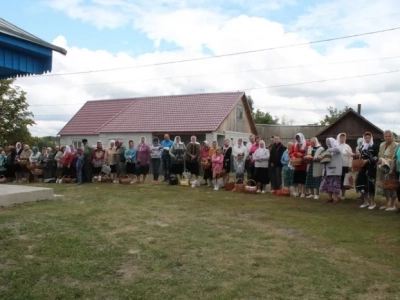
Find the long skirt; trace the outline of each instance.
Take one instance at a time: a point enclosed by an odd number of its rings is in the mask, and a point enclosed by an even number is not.
[[[322,193],[328,193],[339,194],[341,190],[341,176],[324,176],[321,184],[320,191]]]
[[[182,174],[184,170],[184,164],[182,163],[183,164],[172,163],[170,171],[170,174],[178,175],[182,175]]]
[[[287,166],[286,166],[284,167],[283,168],[283,185],[288,188],[296,185],[293,182],[293,180],[294,170]]]
[[[318,177],[314,177],[313,174],[313,164],[310,164],[307,173],[306,181],[305,186],[307,188],[315,189],[319,189],[321,184],[322,178],[322,176]]]
[[[212,179],[213,174],[212,173],[212,169],[211,167],[207,169],[204,169],[204,173],[203,178],[205,180]]]
[[[136,175],[136,165],[135,163],[131,163],[127,162],[126,165],[126,174],[129,175]]]
[[[375,195],[376,174],[371,174],[371,173],[367,168],[363,168],[358,174],[356,181],[356,191],[362,193],[360,194]]]
[[[302,184],[304,185],[306,183],[307,171],[305,170],[294,170],[293,181],[293,183],[298,184]]]
[[[199,162],[197,161],[186,161],[186,169],[193,175],[199,176]]]
[[[264,168],[256,167],[255,170],[255,176],[254,180],[258,183],[260,183],[264,185],[269,183],[269,170],[268,168]]]

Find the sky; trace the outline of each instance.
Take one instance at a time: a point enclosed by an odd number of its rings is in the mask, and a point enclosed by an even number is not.
[[[400,123],[397,115],[400,110],[400,72],[393,72],[400,70],[400,29],[319,43],[313,42],[400,27],[400,0],[333,0],[324,1],[302,0],[64,0],[14,0],[1,7],[0,17],[49,42],[67,49],[67,56],[53,53],[53,69],[51,74],[17,79],[15,83],[25,90],[36,124],[29,129],[34,136],[56,135],[87,100],[126,98],[144,96],[235,91],[244,91],[254,99],[256,108],[299,125],[316,123],[323,119],[329,105],[342,110],[346,105],[356,109],[358,104],[362,104],[362,115],[384,130],[389,129],[400,133]],[[207,59],[178,62],[198,58]],[[232,53],[242,54],[223,56]]]

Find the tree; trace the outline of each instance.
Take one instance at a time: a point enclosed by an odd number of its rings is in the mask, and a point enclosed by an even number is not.
[[[254,123],[257,124],[271,124],[275,125],[279,124],[279,118],[275,117],[272,117],[268,112],[264,112],[258,109],[257,109],[253,116]]]
[[[327,109],[329,114],[324,116],[326,117],[324,119],[320,121],[320,124],[323,125],[327,126],[330,125],[346,113],[350,108],[351,107],[345,106],[346,107],[342,110],[338,110],[338,109],[331,106],[330,105]]]
[[[279,119],[281,119],[280,124],[283,125],[293,125],[294,123],[294,119],[287,119],[289,118],[285,115],[284,115]]]
[[[13,86],[14,79],[9,80],[0,80],[0,144],[6,145],[9,144],[14,144],[18,140],[27,143],[32,138],[27,128],[29,126],[35,124],[32,113],[28,110],[29,106],[26,100],[26,93],[17,86]]]
[[[279,124],[279,118],[275,117],[271,117],[273,116],[267,112],[264,112],[259,109],[255,110],[254,105],[254,101],[251,96],[245,96],[247,97],[247,101],[250,109],[251,115],[255,124]]]

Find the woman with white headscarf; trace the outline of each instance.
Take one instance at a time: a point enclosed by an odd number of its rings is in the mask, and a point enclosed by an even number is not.
[[[369,210],[372,210],[376,208],[376,204],[374,200],[375,193],[376,177],[376,172],[378,159],[379,147],[374,144],[372,135],[370,132],[366,132],[363,137],[363,143],[359,149],[359,153],[358,157],[364,161],[364,165],[362,169],[358,174],[356,182],[356,190],[361,193],[361,199],[364,203],[359,208],[364,208],[368,207]]]
[[[395,203],[397,196],[395,191],[391,190],[387,190],[383,188],[383,181],[387,178],[394,179],[397,177],[393,174],[389,174],[391,169],[391,164],[396,154],[397,143],[395,141],[394,133],[387,129],[384,133],[384,142],[380,146],[378,156],[378,163],[376,181],[376,195],[382,196],[386,198],[386,205],[380,207],[381,210],[389,211],[396,211]]]
[[[63,155],[61,159],[62,172],[62,176],[70,176],[71,174],[71,165],[74,155],[73,155],[69,146],[65,146]]]
[[[170,147],[169,153],[171,157],[172,161],[170,174],[178,175],[182,176],[182,174],[184,170],[184,157],[186,148],[184,143],[181,140],[180,136],[176,136],[173,143],[172,147]]]
[[[255,171],[254,180],[256,181],[258,189],[257,188],[257,193],[265,193],[265,187],[269,182],[269,173],[268,168],[270,156],[270,152],[265,143],[262,139],[259,143],[259,147],[254,153],[252,157],[253,161],[254,159]]]
[[[311,143],[307,142],[303,134],[298,132],[295,136],[295,143],[289,155],[291,159],[292,158],[302,158],[303,160],[301,164],[302,165],[294,166],[293,184],[297,184],[297,191],[295,194],[295,196],[305,197],[305,186],[307,174],[307,163],[303,159],[306,154],[307,148]]]
[[[326,155],[330,155],[331,159],[330,162],[326,163],[324,167],[324,175],[322,183],[321,182],[320,192],[328,193],[329,197],[327,202],[332,202],[336,205],[338,203],[341,190],[341,183],[342,167],[343,161],[340,148],[338,146],[338,142],[333,138],[327,138],[326,143],[328,148],[325,153],[324,153],[317,158],[321,161]]]
[[[313,137],[311,140],[311,145],[307,149],[307,156],[311,157],[308,163],[307,169],[306,188],[310,190],[310,195],[306,198],[314,198],[315,200],[319,199],[319,191],[323,175],[324,167],[320,162],[318,158],[324,150],[324,149],[320,144],[317,138]]]
[[[338,137],[337,138],[338,146],[341,152],[343,161],[342,171],[341,186],[341,200],[345,200],[345,196],[346,188],[344,187],[344,183],[345,175],[350,172],[350,169],[352,165],[353,155],[354,155],[350,146],[346,143],[346,139],[347,137],[346,133],[341,133],[336,136]]]

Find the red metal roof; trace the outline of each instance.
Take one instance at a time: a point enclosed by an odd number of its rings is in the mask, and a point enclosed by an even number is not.
[[[88,101],[81,109],[59,133],[61,135],[74,135],[106,133],[127,132],[211,132],[217,129],[235,106],[240,99],[244,96],[244,92],[227,92],[223,93],[197,94],[168,96],[149,97],[126,99],[92,101]]]

